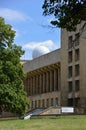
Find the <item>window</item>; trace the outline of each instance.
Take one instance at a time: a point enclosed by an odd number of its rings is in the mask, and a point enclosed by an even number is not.
[[[73,98],[69,99],[68,100],[68,106],[73,106]]]
[[[58,98],[56,96],[55,103],[56,108],[58,105]]]
[[[68,82],[68,91],[71,92],[72,92],[72,81]]]
[[[81,81],[77,80],[75,82],[75,91],[79,91],[80,89],[80,82]]]
[[[72,76],[72,67],[71,65],[68,69],[68,77],[71,78]]]
[[[53,98],[51,98],[51,106],[53,106]]]
[[[72,36],[69,36],[68,41],[68,49],[72,48],[72,44],[73,38]]]
[[[75,33],[75,46],[79,45],[79,38],[80,36],[78,32],[76,35]]]
[[[40,100],[38,100],[38,107],[40,107]]]
[[[79,64],[77,65],[75,65],[75,76],[78,76],[79,74]]]
[[[47,107],[49,107],[49,99],[47,99],[46,104]]]
[[[80,98],[75,98],[75,105],[76,107],[80,107]]]
[[[42,106],[43,108],[45,104],[45,100],[43,98],[42,102]]]
[[[35,108],[37,108],[37,101],[35,101]]]
[[[79,49],[76,49],[75,52],[75,61],[78,61],[79,59]]]
[[[72,61],[72,51],[68,52],[68,62],[71,63]]]

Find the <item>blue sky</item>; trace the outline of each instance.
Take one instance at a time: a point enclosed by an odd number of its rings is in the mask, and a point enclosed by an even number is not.
[[[35,47],[41,45],[46,47],[51,51],[52,51],[60,47],[60,29],[56,28],[50,28],[50,23],[49,23],[52,18],[53,20],[53,17],[51,16],[44,17],[42,14],[43,12],[42,8],[43,0],[4,0],[0,1],[0,16],[4,17],[5,18],[5,22],[12,25],[13,29],[16,30],[16,34],[15,41],[14,41],[17,45],[21,45],[25,52],[24,57],[23,55],[22,59],[32,59],[32,52]]]

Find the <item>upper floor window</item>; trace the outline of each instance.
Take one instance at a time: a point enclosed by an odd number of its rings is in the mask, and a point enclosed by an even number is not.
[[[73,36],[69,36],[68,41],[68,49],[72,48]]]
[[[76,35],[75,33],[75,46],[79,45],[79,42],[80,36],[78,32]]]
[[[75,65],[75,76],[78,76],[79,74],[79,64],[77,65]]]
[[[68,77],[71,78],[72,76],[72,66],[69,66],[68,71]]]
[[[75,52],[75,61],[78,61],[80,56],[79,51],[79,49],[76,49]]]
[[[71,63],[72,61],[72,51],[68,52],[68,62]]]
[[[80,89],[80,82],[81,81],[77,80],[75,82],[75,91],[79,91]]]
[[[68,82],[68,91],[71,92],[72,92],[72,81]]]

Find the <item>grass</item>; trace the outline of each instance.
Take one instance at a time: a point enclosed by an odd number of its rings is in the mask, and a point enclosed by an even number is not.
[[[58,117],[55,119],[47,119],[49,118],[44,119],[40,119],[24,120],[12,120],[0,121],[0,130],[86,130],[86,117],[84,116],[69,116],[71,117],[67,116],[69,117]]]

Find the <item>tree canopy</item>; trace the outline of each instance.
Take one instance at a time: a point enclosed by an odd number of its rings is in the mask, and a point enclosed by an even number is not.
[[[54,16],[54,20],[51,21],[51,24],[57,27],[66,28],[66,30],[71,31],[75,31],[76,29],[76,25],[81,23],[82,21],[86,21],[86,0],[44,0],[43,7],[42,5],[43,10],[43,14],[44,16],[48,15],[52,15]]]
[[[20,62],[20,58],[24,53],[24,52],[21,47],[16,45],[17,44],[13,44],[15,35],[15,31],[13,30],[12,29],[11,25],[5,24],[4,18],[0,17],[0,111],[9,111],[13,113],[19,114],[23,114],[27,111],[28,107],[28,102],[26,94],[24,90],[23,80],[25,75],[23,71],[23,67]]]

